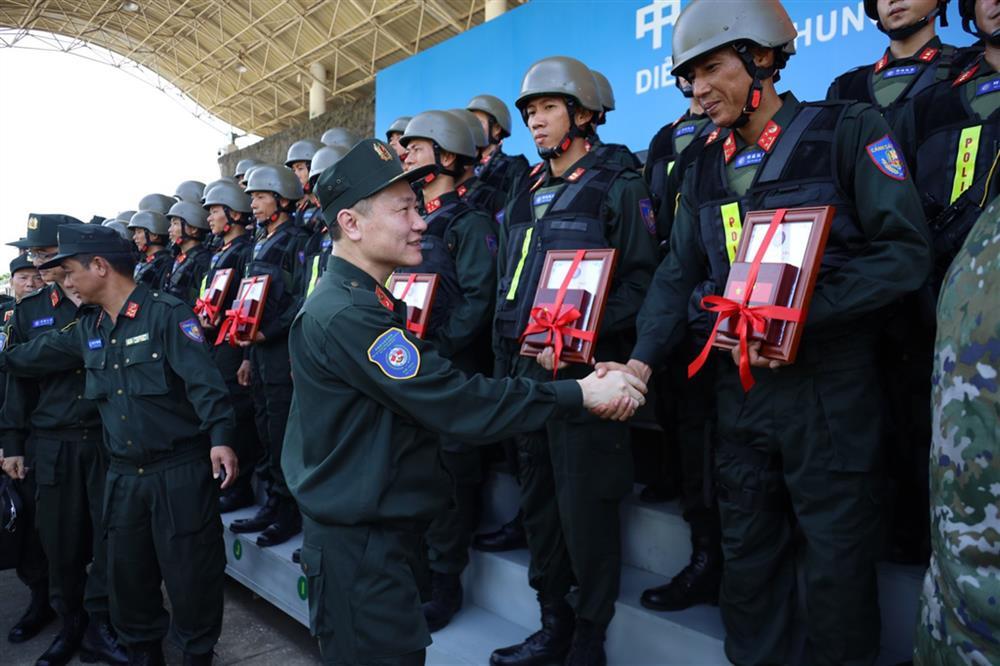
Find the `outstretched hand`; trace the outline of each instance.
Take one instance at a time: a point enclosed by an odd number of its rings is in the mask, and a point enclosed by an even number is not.
[[[606,370],[600,375],[596,371],[579,381],[583,393],[584,407],[602,418],[624,421],[631,417],[639,407],[645,404],[645,394],[647,390],[646,383],[633,374],[620,370]]]
[[[595,367],[595,374],[599,377],[605,377],[608,373],[616,371],[628,374],[640,380],[645,387],[652,373],[651,368],[644,363],[632,358],[627,364],[623,364],[615,362],[598,362]],[[590,408],[591,413],[603,419],[626,420],[631,417],[641,404],[631,405],[626,401],[620,399]]]

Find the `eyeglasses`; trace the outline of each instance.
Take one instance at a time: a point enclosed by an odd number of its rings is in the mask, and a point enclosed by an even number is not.
[[[29,261],[47,261],[57,256],[58,252],[41,252],[30,248],[27,253],[27,257]]]

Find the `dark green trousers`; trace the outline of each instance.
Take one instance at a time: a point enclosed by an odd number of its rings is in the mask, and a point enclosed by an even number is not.
[[[324,664],[379,666],[410,666],[424,663],[424,651],[431,641],[422,612],[418,579],[422,568],[421,557],[423,525],[414,525],[407,529],[373,525],[347,527],[324,525],[303,516],[304,541],[301,553],[302,568],[308,580],[308,598],[311,632],[318,640]]]
[[[225,550],[218,507],[218,481],[213,479],[207,445],[164,461],[140,468],[117,461],[111,462],[107,484],[106,522],[108,531],[109,581],[112,620],[122,643],[127,646],[142,642],[161,641],[169,632],[172,640],[187,654],[206,654],[212,652],[222,629]],[[163,605],[161,584],[165,584],[173,612],[172,622]]]
[[[37,487],[37,523],[39,536],[49,564],[49,592],[51,605],[61,615],[82,611],[108,613],[107,558],[102,523],[102,511],[107,467],[101,431],[65,432],[62,436],[56,431],[32,432],[30,445],[35,455],[34,474]]]
[[[725,562],[720,604],[726,631],[725,653],[734,664],[787,664],[792,621],[796,614],[796,558],[803,563],[807,609],[805,664],[872,664],[878,655],[880,631],[876,568],[879,541],[882,480],[879,470],[882,408],[874,361],[863,349],[803,349],[795,364],[775,371],[755,370],[756,385],[746,395],[740,386],[737,368],[730,360],[720,357],[717,372],[719,445],[716,457],[719,501]],[[796,549],[795,523],[804,537],[802,550]]]
[[[291,498],[280,463],[285,431],[288,418],[293,390],[287,341],[283,339],[279,345],[278,341],[268,344],[251,347],[253,405],[258,434],[263,447],[263,454],[258,461],[256,471],[269,487],[269,492],[284,498]]]
[[[48,599],[48,565],[37,524],[37,485],[35,481],[35,473],[29,473],[26,478],[16,483],[17,490],[22,500],[22,511],[19,517],[20,524],[27,527],[21,546],[16,572],[19,579],[36,594],[41,594]],[[33,442],[29,440],[26,444],[25,457],[25,465],[32,470],[36,468]]]
[[[425,535],[429,567],[434,572],[448,574],[461,574],[468,564],[471,541],[479,522],[481,512],[483,471],[482,453],[479,449],[471,447],[467,450],[441,450],[441,457],[443,465],[453,480],[453,501],[451,506],[433,519]]]
[[[550,421],[545,431],[516,437],[523,520],[530,554],[529,582],[544,600],[566,599],[579,617],[601,625],[611,622],[620,587],[621,553],[619,503],[632,488],[634,471],[627,424],[601,420],[584,413],[575,418]],[[514,361],[514,375],[540,379],[552,378],[532,358],[520,357]]]

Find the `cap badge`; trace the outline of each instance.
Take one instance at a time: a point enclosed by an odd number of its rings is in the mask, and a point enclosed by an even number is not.
[[[378,156],[382,161],[391,161],[392,157],[389,151],[383,143],[376,142],[372,144],[374,150]]]
[[[37,230],[39,225],[37,217],[33,216],[28,218],[27,228],[30,230]]]

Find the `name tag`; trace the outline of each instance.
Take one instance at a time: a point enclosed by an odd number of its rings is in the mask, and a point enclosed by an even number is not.
[[[140,335],[132,337],[126,338],[126,346],[134,345],[135,344],[148,341],[149,339],[149,333],[145,333]]]
[[[996,78],[982,84],[977,87],[976,92],[976,97],[1000,91],[1000,78]]]
[[[321,247],[324,251],[325,250],[330,248],[332,244],[332,240],[329,238],[327,238],[321,241]]]
[[[766,153],[762,150],[754,150],[742,154],[735,159],[734,168],[739,169],[747,166],[760,164],[762,161]]]
[[[916,65],[912,65],[908,66],[903,66],[894,68],[886,71],[883,75],[883,79],[888,79],[903,76],[911,76],[916,74],[920,68]]]
[[[679,137],[694,133],[696,129],[696,125],[687,125],[679,128],[674,132],[674,138]]]
[[[556,191],[550,191],[548,192],[541,192],[534,195],[533,200],[533,205],[536,206],[543,205],[551,203],[554,199],[556,195]]]
[[[88,346],[90,350],[97,350],[103,348],[104,344],[102,339],[98,338],[88,340]]]
[[[38,319],[32,321],[32,328],[36,328],[54,325],[54,317],[47,317]]]

